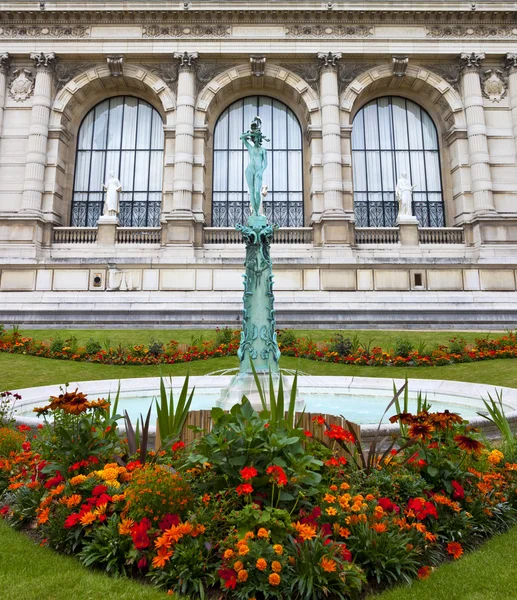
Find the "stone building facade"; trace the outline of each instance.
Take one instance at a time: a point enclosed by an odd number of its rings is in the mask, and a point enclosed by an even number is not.
[[[273,247],[278,324],[341,327],[512,327],[517,323],[517,15],[513,2],[402,1],[218,1],[34,2],[0,2],[0,322],[146,325],[151,326],[232,324],[240,318],[244,248],[235,227],[249,212],[244,176],[245,154],[235,141],[256,114],[262,117],[264,133],[271,138],[266,213],[279,226]],[[103,186],[112,170],[121,183],[119,220],[103,219]],[[413,186],[412,219],[398,222],[395,184],[405,170]]]

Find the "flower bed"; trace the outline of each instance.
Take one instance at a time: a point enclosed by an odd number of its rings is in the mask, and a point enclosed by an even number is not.
[[[26,426],[0,428],[0,514],[15,527],[35,527],[44,544],[112,574],[145,577],[156,586],[195,598],[225,598],[238,600],[286,598],[311,600],[357,598],[370,590],[429,576],[437,565],[446,560],[456,560],[482,540],[511,526],[517,519],[517,468],[515,447],[487,448],[474,430],[457,415],[448,412],[393,415],[391,421],[400,425],[400,432],[388,447],[363,448],[353,433],[336,424],[329,426],[323,417],[315,417],[311,427],[324,429],[324,444],[307,431],[268,411],[258,414],[245,399],[228,413],[213,408],[213,429],[188,446],[174,437],[159,451],[130,456],[127,443],[117,435],[117,418],[102,399],[90,402],[82,393],[70,392],[52,400],[41,412],[53,412],[54,426],[44,422],[34,437]]]
[[[361,366],[385,367],[390,366],[404,366],[409,367],[436,366],[506,358],[517,358],[517,335],[514,331],[495,339],[478,338],[475,345],[469,345],[463,340],[453,339],[447,344],[426,353],[423,347],[415,350],[407,340],[399,340],[394,350],[386,351],[379,347],[370,348],[368,344],[353,343],[339,335],[329,342],[316,343],[306,338],[295,338],[291,331],[279,331],[279,346],[283,355],[324,362]],[[183,363],[227,356],[236,356],[239,345],[239,331],[222,330],[225,335],[217,335],[216,340],[203,341],[193,345],[180,344],[172,340],[165,345],[159,342],[152,342],[147,345],[109,347],[102,349],[100,343],[92,340],[84,346],[78,346],[75,339],[43,342],[22,335],[16,330],[12,333],[8,333],[0,328],[0,352],[29,355],[55,359],[118,365],[150,365]]]

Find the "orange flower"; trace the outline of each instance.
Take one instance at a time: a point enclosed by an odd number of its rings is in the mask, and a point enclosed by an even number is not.
[[[240,556],[244,556],[250,552],[249,547],[246,545],[241,545],[239,548],[238,552]]]
[[[344,538],[348,538],[351,534],[350,530],[344,527],[343,527],[339,529],[339,535]]]
[[[124,518],[121,522],[118,527],[120,536],[121,535],[131,535],[131,531],[133,526],[135,524],[133,520],[129,518]]]
[[[80,523],[84,526],[90,525],[92,523],[96,520],[96,516],[93,512],[89,511],[84,514],[80,519]]]
[[[173,550],[169,550],[165,547],[160,547],[158,550],[157,556],[153,558],[152,564],[153,568],[163,568],[173,554]]]
[[[272,573],[271,575],[270,573],[268,580],[270,585],[273,586],[277,586],[280,584],[281,580],[280,576],[276,573]]]
[[[242,562],[240,561],[236,561],[233,567],[236,572],[238,572],[243,569],[244,566]]]
[[[248,571],[244,569],[243,569],[238,572],[238,577],[237,577],[239,582],[243,582],[247,581],[248,577]]]
[[[340,489],[343,490],[347,491],[346,490],[350,489],[350,485],[348,483],[344,482],[342,484],[341,482]]]
[[[234,551],[231,549],[226,549],[224,553],[224,558],[228,560],[234,556]]]
[[[49,516],[50,508],[48,507],[44,509],[39,513],[37,520],[39,524],[43,524],[49,521]]]
[[[336,497],[335,496],[330,494],[326,494],[323,499],[324,502],[332,504],[333,503],[335,503],[336,499]]]
[[[263,571],[267,568],[267,561],[263,558],[259,558],[256,563],[256,567],[258,570]]]
[[[409,428],[408,432],[409,438],[424,440],[428,439],[432,439],[432,432],[436,429],[432,425],[424,423],[415,423]]]
[[[447,552],[452,555],[454,559],[458,559],[463,555],[464,551],[461,545],[457,542],[449,542],[447,545]]]
[[[460,449],[464,450],[465,452],[477,454],[485,447],[482,443],[475,439],[465,435],[457,435],[453,438],[456,443]]]
[[[280,562],[278,561],[272,561],[271,566],[272,571],[276,572],[277,573],[281,572],[282,568],[282,566]]]
[[[417,574],[419,579],[423,580],[428,579],[432,571],[431,567],[427,566],[424,566],[419,569]]]
[[[269,536],[269,532],[264,528],[260,528],[257,533],[257,537],[260,538],[268,538]]]
[[[71,496],[63,498],[66,500],[66,505],[68,508],[72,508],[77,505],[81,503],[82,498],[81,495],[77,494],[72,494]]]
[[[85,481],[88,478],[84,475],[80,474],[80,475],[75,476],[69,480],[69,483],[74,486],[75,485],[77,485]]]
[[[337,510],[333,507],[329,507],[325,509],[327,510],[326,511],[327,515],[331,516],[335,516],[337,514]]]
[[[330,573],[331,572],[335,572],[336,570],[336,566],[337,566],[335,561],[326,557],[322,557],[320,564],[323,570]]]
[[[373,530],[380,534],[386,532],[388,528],[385,523],[376,523],[371,526],[371,529],[373,529]]]
[[[300,538],[304,541],[310,540],[316,536],[316,527],[308,524],[304,524],[297,522],[292,525],[297,532]]]
[[[274,552],[278,555],[282,555],[283,553],[283,549],[282,545],[278,544],[274,544],[273,547]]]

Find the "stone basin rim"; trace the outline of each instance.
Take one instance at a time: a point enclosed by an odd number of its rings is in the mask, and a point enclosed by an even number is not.
[[[517,421],[517,389],[486,384],[447,380],[419,379],[408,379],[410,393],[445,394],[449,397],[457,397],[456,403],[482,409],[481,397],[488,398],[489,393],[494,398],[497,391],[503,392],[503,401],[508,419]],[[299,376],[299,389],[309,388],[308,379],[311,387],[317,384],[320,389],[325,388],[346,392],[377,393],[392,395],[394,382],[398,390],[404,384],[404,379],[344,376]],[[160,377],[145,378],[117,379],[74,382],[69,383],[68,389],[78,389],[93,399],[116,394],[119,384],[121,392],[147,392],[158,396]],[[61,384],[11,390],[22,396],[22,400],[16,403],[16,408],[35,407],[47,401],[50,396],[59,395]],[[221,388],[231,382],[232,376],[212,376],[204,375],[190,377],[189,388],[204,389],[214,389],[215,379]],[[16,417],[17,423],[22,423],[34,427],[42,421],[36,417]],[[362,432],[367,435],[377,430],[378,423],[360,424]],[[180,388],[184,382],[185,376],[171,377],[173,389]],[[470,419],[472,426],[485,425],[489,422],[481,417]],[[387,433],[398,430],[398,425],[384,424],[380,428]],[[292,376],[284,376],[287,381],[292,381]],[[155,433],[155,427],[151,425],[150,432]],[[467,398],[472,400],[471,404],[466,402]],[[169,378],[165,380],[168,388]]]

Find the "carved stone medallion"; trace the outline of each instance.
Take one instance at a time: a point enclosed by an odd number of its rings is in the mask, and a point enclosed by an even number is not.
[[[13,72],[9,87],[9,96],[17,102],[22,102],[28,99],[32,95],[34,88],[34,78],[30,70],[24,69],[15,69]]]
[[[507,88],[503,71],[499,70],[487,69],[484,73],[482,79],[482,92],[484,97],[487,98],[493,102],[499,102],[506,96]]]

